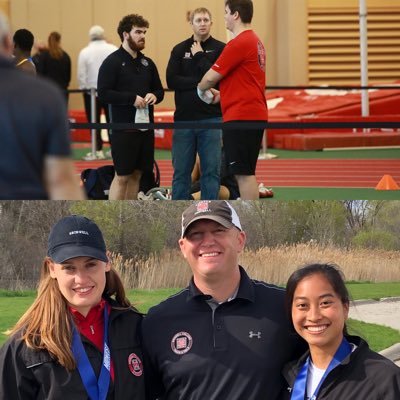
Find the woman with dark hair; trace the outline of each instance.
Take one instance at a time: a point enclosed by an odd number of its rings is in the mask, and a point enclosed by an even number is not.
[[[341,399],[364,400],[400,400],[400,369],[391,361],[369,349],[368,344],[360,337],[348,335],[346,328],[350,301],[343,275],[337,266],[330,264],[311,264],[297,270],[289,277],[286,290],[286,299],[287,309],[295,330],[309,344],[309,349],[299,360],[286,364],[283,374],[289,386],[281,398],[301,400],[336,400]]]
[[[71,60],[69,55],[61,48],[61,34],[57,32],[51,32],[48,38],[48,48],[40,52],[40,53],[35,59],[38,74],[46,77],[53,81],[62,89],[65,94],[68,103],[68,94],[67,90],[71,79]]]
[[[141,343],[139,337],[139,328],[143,317],[132,306],[127,298],[120,278],[110,263],[102,233],[94,222],[82,216],[72,215],[59,220],[51,230],[48,242],[48,251],[43,263],[37,297],[31,306],[12,329],[10,339],[0,350],[0,400],[21,399],[28,400],[38,399],[91,400],[132,399],[141,400],[145,398]]]

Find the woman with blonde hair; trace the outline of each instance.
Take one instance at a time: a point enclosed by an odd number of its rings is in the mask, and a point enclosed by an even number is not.
[[[67,89],[71,79],[71,60],[69,55],[61,48],[61,34],[58,32],[51,32],[48,38],[48,47],[35,58],[37,71],[41,75],[46,77],[55,82],[64,92],[68,102],[68,94]]]
[[[145,399],[141,344],[139,334],[142,317],[132,306],[127,298],[120,278],[111,265],[101,230],[94,222],[82,216],[73,215],[63,218],[55,224],[49,235],[47,256],[43,262],[37,297],[31,306],[12,329],[10,338],[0,350],[0,399],[51,399],[78,400]]]

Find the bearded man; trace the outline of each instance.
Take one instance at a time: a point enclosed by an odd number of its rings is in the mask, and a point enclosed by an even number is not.
[[[150,23],[141,16],[134,13],[126,16],[119,22],[118,31],[122,44],[119,49],[109,55],[101,65],[98,78],[98,94],[101,101],[109,104],[110,121],[118,123],[144,123],[154,122],[154,104],[160,103],[164,97],[164,92],[157,68],[154,62],[141,52],[145,47],[145,37]],[[135,129],[134,124],[132,129],[118,130],[111,130],[110,137],[112,154],[115,170],[115,176],[110,187],[109,200],[137,199],[141,175],[152,171],[154,158],[154,130],[145,130]]]

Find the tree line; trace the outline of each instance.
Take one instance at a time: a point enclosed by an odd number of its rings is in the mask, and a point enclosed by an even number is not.
[[[35,287],[39,274],[41,262],[46,254],[47,238],[52,225],[63,216],[71,214],[82,214],[96,221],[103,233],[108,247],[111,251],[127,259],[142,260],[165,249],[176,249],[181,230],[181,213],[190,203],[181,201],[174,202],[166,201],[89,201],[73,202],[61,201],[0,201],[0,288],[17,288],[16,282],[25,287]],[[344,249],[359,248],[394,250],[400,250],[400,201],[270,201],[234,202],[234,206],[239,214],[243,228],[247,234],[247,248],[254,250],[263,248],[311,242],[323,246],[333,246]]]

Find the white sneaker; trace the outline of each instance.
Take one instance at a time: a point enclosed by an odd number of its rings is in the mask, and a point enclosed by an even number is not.
[[[163,191],[158,190],[157,191],[152,193],[152,195],[155,201],[156,200],[168,200],[168,199],[166,195],[161,192]]]
[[[171,200],[171,195],[168,190],[167,190],[163,188],[151,188],[145,195],[143,191],[138,192],[138,200]]]
[[[87,153],[83,158],[83,160],[87,161],[91,161],[96,160],[96,155],[91,152]]]
[[[96,157],[97,159],[104,160],[106,158],[102,150],[98,151],[96,151]]]
[[[95,154],[94,154],[91,152],[87,153],[87,155],[83,157],[83,160],[87,161],[100,160],[104,160],[105,158],[105,156],[102,150],[98,151],[97,150]]]
[[[153,198],[152,194],[146,195],[143,191],[139,191],[141,192],[138,192],[138,197],[137,195],[138,200],[153,200]]]

